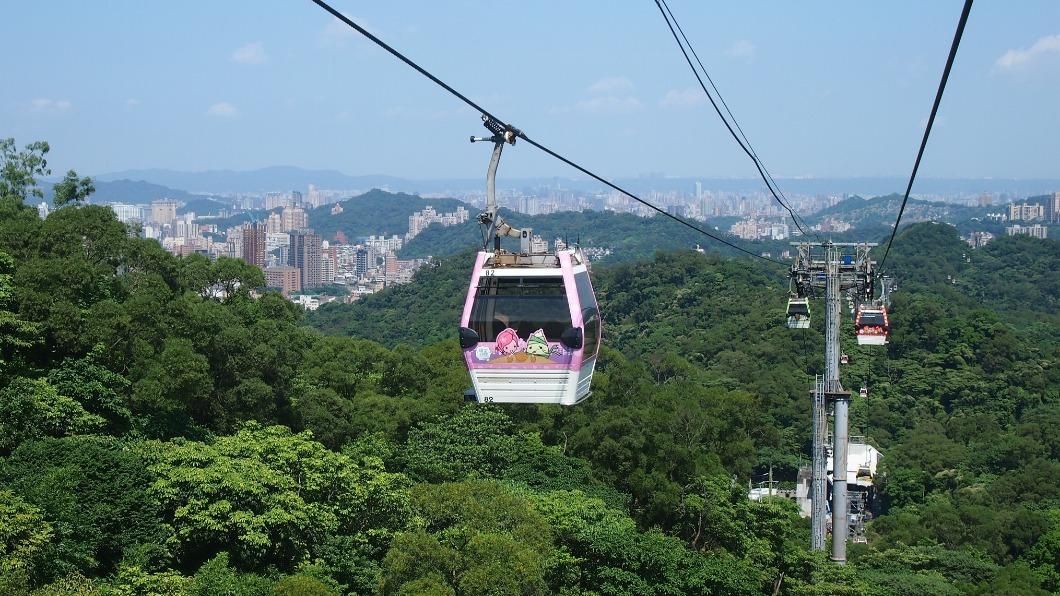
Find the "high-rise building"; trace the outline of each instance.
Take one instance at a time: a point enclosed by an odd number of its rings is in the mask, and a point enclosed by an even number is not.
[[[292,190],[290,194],[290,201],[289,205],[294,206],[301,206],[303,203],[303,197],[302,193],[296,190]]]
[[[336,262],[333,254],[329,251],[322,252],[321,263],[321,283],[324,285],[329,285],[334,283],[336,275]]]
[[[308,217],[304,209],[300,207],[295,207],[289,206],[283,208],[280,215],[280,231],[287,232],[294,230],[303,229],[308,227]]]
[[[112,203],[110,206],[115,213],[119,221],[123,223],[138,222],[142,221],[143,217],[143,210],[141,206],[128,204]]]
[[[161,225],[171,224],[176,219],[177,203],[171,200],[165,199],[151,202],[151,211],[150,222]]]
[[[322,206],[325,202],[323,194],[319,192],[313,184],[308,185],[308,192],[306,198],[307,205],[312,208]]]
[[[267,287],[279,289],[285,297],[293,293],[297,293],[301,291],[301,285],[300,272],[297,268],[288,266],[282,266],[280,267],[271,267],[264,269],[264,273]]]
[[[701,199],[703,195],[702,185],[702,181],[697,181],[695,184],[695,191],[696,199]]]
[[[1060,192],[1056,192],[1052,194],[1051,207],[1050,221],[1055,222],[1060,222]]]
[[[291,205],[291,197],[285,193],[279,192],[270,192],[265,194],[265,209],[270,210]]]
[[[1009,205],[1009,221],[1032,221],[1045,219],[1045,209],[1044,205],[1033,203],[1018,204],[1014,203]]]
[[[296,230],[290,232],[290,240],[288,258],[288,265],[298,268],[301,273],[301,285],[303,289],[309,289],[319,287],[321,283],[322,263],[322,240],[320,236],[309,230]]]
[[[1036,224],[1028,226],[1020,226],[1018,224],[1005,228],[1007,236],[1020,235],[1026,235],[1041,239],[1047,238],[1048,228],[1040,224]]]
[[[357,247],[355,254],[355,263],[354,272],[359,277],[363,277],[366,273],[368,269],[368,249],[363,247]]]
[[[267,230],[265,225],[259,222],[249,223],[244,225],[242,231],[242,256],[243,260],[260,268],[264,269],[267,267],[266,252]]]

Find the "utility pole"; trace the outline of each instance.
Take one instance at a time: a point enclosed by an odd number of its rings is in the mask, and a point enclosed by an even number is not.
[[[846,477],[850,393],[842,388],[839,377],[841,294],[845,291],[855,291],[860,296],[871,297],[873,290],[873,263],[869,258],[870,243],[791,243],[799,250],[790,274],[799,297],[814,297],[818,290],[823,290],[825,301],[825,375],[815,380],[813,408],[813,442],[811,522],[811,549],[823,551],[825,544],[827,405],[830,400],[834,408],[832,522],[832,560],[839,564],[845,564],[849,514]]]

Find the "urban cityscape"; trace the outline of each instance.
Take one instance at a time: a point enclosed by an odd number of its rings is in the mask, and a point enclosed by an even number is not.
[[[205,215],[186,210],[183,202],[163,197],[141,204],[114,202],[107,203],[121,222],[134,225],[141,236],[158,240],[166,250],[176,255],[199,253],[214,259],[220,256],[239,258],[262,269],[268,286],[310,311],[335,300],[349,302],[391,286],[408,283],[417,270],[430,261],[430,257],[402,259],[397,257],[403,246],[431,226],[451,227],[470,223],[472,213],[462,205],[447,213],[438,212],[429,202],[442,195],[425,193],[423,208],[409,215],[407,230],[403,235],[371,235],[351,240],[341,231],[326,239],[311,228],[308,212],[331,205],[325,212],[333,216],[343,212],[343,201],[356,194],[357,190],[321,190],[310,184],[306,193],[296,190],[218,195],[225,207]],[[649,191],[647,198],[678,218],[725,225],[714,228],[743,240],[785,240],[800,236],[785,211],[764,192],[741,193],[705,190],[699,181],[691,193]],[[1003,227],[1004,234],[1047,238],[1050,225],[1060,224],[1060,191],[1005,204],[1009,196],[986,193],[969,196],[953,195],[938,197],[939,202],[985,209],[984,220]],[[656,212],[624,194],[551,189],[524,192],[511,190],[499,193],[499,204],[516,212],[532,216],[584,210],[626,213],[647,218]],[[846,193],[810,196],[794,195],[789,198],[791,206],[805,216],[839,205],[852,196]],[[827,216],[809,228],[816,232],[843,233],[854,225],[838,216]],[[985,230],[972,230],[964,236],[970,247],[981,247],[994,239],[995,233]],[[458,194],[460,201],[473,208],[483,207],[485,197],[480,192]],[[611,255],[611,246],[588,246],[582,248],[592,260]],[[542,252],[549,249],[550,241],[535,234],[531,249]],[[565,239],[551,239],[552,248],[564,248]],[[45,201],[37,207],[43,218],[50,207]],[[234,218],[247,220],[234,225],[224,225]]]

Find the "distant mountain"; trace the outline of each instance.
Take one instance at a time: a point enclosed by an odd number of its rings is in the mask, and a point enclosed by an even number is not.
[[[193,213],[199,216],[219,215],[223,211],[232,210],[232,204],[228,202],[207,197],[203,197],[191,195],[197,197],[186,201],[184,205],[177,210],[177,214]]]
[[[98,204],[114,202],[118,203],[145,204],[155,200],[167,198],[187,203],[208,199],[208,197],[169,187],[140,180],[123,179],[113,180],[101,180],[93,178],[93,182],[96,190],[90,197],[90,202]],[[50,202],[52,198],[54,180],[42,181],[41,187],[45,193],[45,199]],[[223,206],[227,204],[217,203]]]
[[[310,170],[288,166],[277,166],[247,171],[215,170],[196,172],[185,172],[162,169],[133,170],[103,174],[93,177],[99,180],[111,180],[129,178],[148,180],[163,185],[190,189],[197,192],[220,193],[259,192],[290,190],[304,191],[311,183],[322,189],[367,189],[385,187],[394,190],[417,190],[413,182],[389,176],[350,176],[334,170]]]
[[[142,169],[100,174],[92,177],[99,180],[137,179],[194,192],[215,193],[261,192],[305,189],[310,183],[324,189],[364,191],[374,188],[410,193],[449,193],[484,190],[484,177],[441,179],[411,179],[385,175],[350,175],[334,170],[317,170],[288,166],[275,166],[245,171],[221,170],[190,172],[161,169]],[[1060,191],[1060,179],[958,179],[924,178],[917,181],[917,191],[926,194],[945,194],[991,192],[1020,196]],[[692,192],[697,181],[708,191],[733,192],[765,192],[765,185],[757,178],[733,178],[671,177],[659,175],[617,177],[616,182],[633,192],[658,191]],[[905,187],[906,179],[898,177],[801,178],[777,178],[778,183],[785,192],[807,194],[854,193],[865,195],[880,195],[895,192]],[[528,191],[546,188],[586,191],[605,190],[596,180],[553,177],[502,178],[497,183],[502,188]]]
[[[844,221],[856,227],[888,226],[892,225],[901,205],[902,196],[895,194],[867,199],[860,197],[852,197],[833,206],[818,212],[806,218],[810,223],[819,223],[828,217]],[[965,206],[949,203],[927,201],[910,198],[903,216],[903,225],[921,221],[944,221],[954,223],[964,222],[974,217],[982,217],[990,209]]]

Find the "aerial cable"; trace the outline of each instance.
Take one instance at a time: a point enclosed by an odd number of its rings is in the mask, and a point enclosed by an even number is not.
[[[761,166],[768,180],[767,188],[771,182],[773,188],[780,194],[781,203],[791,214],[798,228],[798,222],[795,217],[796,215],[806,224],[805,218],[788,208],[790,201],[773,178],[768,169],[760,158],[717,87],[673,13],[666,0],[661,0],[662,5],[680,34],[684,44],[692,54],[701,71],[706,78],[710,85],[753,157]],[[815,230],[814,234],[820,242],[821,239]]]
[[[882,272],[894,240],[925,150],[926,146],[951,70],[969,15],[973,0],[965,0],[962,12],[949,52],[946,64],[939,84],[932,108],[919,149],[889,241],[883,257],[878,268]]]
[[[710,93],[681,41],[675,28],[659,0],[654,0],[683,55],[703,91],[730,134],[755,165],[759,175],[776,201],[789,212],[796,227],[804,235],[808,235],[800,224],[794,211],[780,197],[769,182],[770,178],[766,174],[763,166],[757,157],[740,138],[722,112],[718,104]]]
[[[667,217],[714,240],[753,257],[781,265],[786,263],[750,251],[711,233],[706,230],[672,214],[637,196],[530,138],[523,132],[508,124],[423,68],[394,48],[322,0],[310,0],[333,16],[360,33],[373,42],[478,112],[486,119],[494,121],[499,127],[511,132],[533,146],[579,171]]]
[[[670,213],[605,179],[576,163],[533,140],[521,133],[520,137],[530,144],[564,163],[644,205],[665,216],[732,248],[744,253],[776,264],[786,265],[777,260],[757,254],[721,238],[689,222]]]

